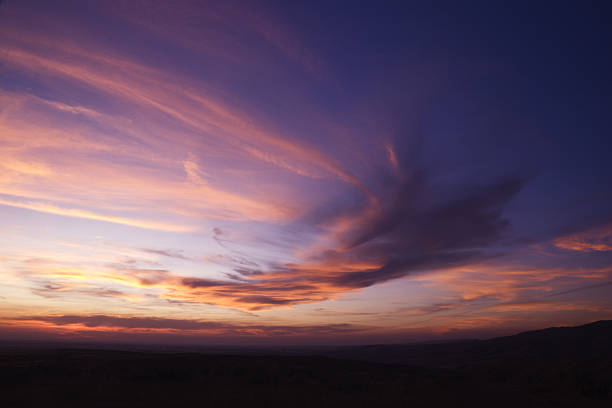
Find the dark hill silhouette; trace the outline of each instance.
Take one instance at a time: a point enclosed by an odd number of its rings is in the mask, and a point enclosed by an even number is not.
[[[520,333],[515,335],[484,340],[475,340],[430,344],[386,345],[377,345],[339,349],[327,354],[337,357],[389,363],[404,364],[432,367],[455,368],[467,365],[475,365],[493,362],[505,362],[553,360],[581,361],[596,359],[610,359],[612,354],[612,320],[605,320],[574,327],[557,327]]]
[[[487,340],[437,344],[349,347],[329,351],[313,350],[313,355],[281,355],[214,355],[198,353],[141,352],[83,349],[16,350],[0,352],[0,399],[5,407],[111,407],[203,406],[218,407],[234,406],[333,407],[402,407],[612,407],[612,321],[602,321],[578,327],[547,329]]]

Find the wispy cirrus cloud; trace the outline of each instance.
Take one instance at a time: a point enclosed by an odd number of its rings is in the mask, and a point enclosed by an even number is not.
[[[85,86],[111,102],[139,114],[144,111],[157,116],[154,131],[159,135],[170,132],[171,136],[148,138],[136,130],[133,123],[126,123],[112,114],[100,112],[89,107],[77,106],[27,95],[16,95],[3,116],[2,126],[7,134],[13,134],[15,147],[9,147],[22,159],[17,164],[21,170],[5,181],[7,193],[22,196],[40,195],[41,191],[33,191],[31,176],[43,178],[47,185],[70,186],[89,180],[96,180],[87,187],[89,194],[110,190],[115,195],[120,194],[124,200],[141,197],[159,201],[174,196],[175,201],[165,205],[167,211],[191,217],[206,217],[215,219],[288,219],[300,204],[277,201],[273,204],[261,197],[249,197],[254,191],[227,191],[218,176],[210,183],[193,177],[200,171],[193,152],[206,151],[206,155],[218,155],[232,161],[240,160],[245,157],[251,162],[263,162],[301,176],[318,178],[333,177],[353,185],[375,200],[368,188],[331,156],[274,130],[267,130],[265,125],[256,125],[258,119],[220,100],[205,86],[199,86],[205,92],[193,92],[177,84],[173,76],[128,60],[95,54],[78,47],[68,48],[36,37],[20,36],[23,47],[16,47],[14,43],[4,42],[3,55],[5,63],[36,75],[59,78],[73,86]],[[127,189],[146,177],[157,187],[131,195]],[[65,125],[74,126],[74,122],[60,116],[65,115],[83,115],[93,121],[88,125],[80,122],[74,129],[68,130]],[[49,152],[41,152],[45,147],[72,159],[48,165]],[[46,122],[38,126],[30,120],[37,104],[45,107],[46,114],[36,113]],[[189,183],[177,183],[177,177],[167,178],[168,173],[178,174],[179,166]],[[49,199],[74,199],[75,190],[61,196],[46,194]],[[114,171],[122,175],[112,178],[112,185],[99,176]],[[36,167],[24,166],[26,162],[40,163]],[[175,162],[168,158],[167,153],[174,153]],[[51,54],[48,47],[57,49],[59,53]],[[19,137],[20,133],[28,134],[27,138]],[[70,171],[77,166],[81,172]],[[138,205],[138,201],[130,200],[132,205]],[[154,175],[164,172],[164,178]],[[72,213],[87,213],[83,209]],[[131,161],[132,166],[120,165]],[[64,142],[75,139],[76,144]],[[98,206],[106,203],[97,201]]]
[[[124,225],[141,228],[172,232],[186,232],[193,231],[194,227],[169,223],[157,222],[153,220],[143,220],[105,215],[84,210],[72,208],[63,208],[41,202],[23,202],[10,200],[0,199],[0,205],[15,207],[30,210],[46,213],[64,216],[81,218],[99,221],[109,222]]]

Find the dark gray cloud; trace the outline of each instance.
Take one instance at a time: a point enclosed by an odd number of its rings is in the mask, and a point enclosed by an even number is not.
[[[155,254],[167,257],[172,258],[191,261],[193,259],[185,255],[184,255],[182,251],[180,251],[169,249],[157,249],[141,248],[140,250],[144,252]]]
[[[56,298],[68,294],[71,296],[75,294],[79,294],[98,297],[124,297],[128,295],[124,292],[117,290],[100,287],[74,287],[67,285],[55,283],[44,283],[30,290],[35,295],[47,298]]]
[[[384,210],[363,225],[355,228],[346,234],[347,250],[342,254],[330,254],[326,256],[339,256],[352,259],[385,259],[384,265],[376,270],[351,272],[340,275],[332,280],[338,286],[363,287],[404,276],[413,271],[455,266],[466,262],[493,256],[487,249],[497,244],[510,223],[503,216],[503,210],[512,198],[516,196],[527,180],[521,177],[502,179],[488,185],[468,188],[457,196],[430,207],[426,206],[413,197],[423,190],[423,180],[412,180],[401,190]]]
[[[210,321],[148,317],[127,317],[104,315],[64,315],[50,316],[38,315],[8,319],[12,320],[48,322],[60,326],[79,324],[90,328],[107,327],[113,327],[127,329],[165,329],[187,331],[214,331],[229,335],[252,335],[256,333],[262,333],[268,335],[288,335],[337,334],[363,331],[366,327],[347,324],[333,324],[290,326],[292,325],[255,325]]]
[[[200,288],[215,287],[231,285],[233,284],[230,282],[224,282],[205,279],[195,278],[181,278],[181,284],[187,287],[194,288]]]

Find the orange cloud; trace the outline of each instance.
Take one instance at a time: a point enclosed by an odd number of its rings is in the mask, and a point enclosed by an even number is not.
[[[591,252],[599,252],[612,251],[612,225],[606,225],[597,227],[581,232],[568,235],[555,239],[553,242],[556,247],[572,251]]]

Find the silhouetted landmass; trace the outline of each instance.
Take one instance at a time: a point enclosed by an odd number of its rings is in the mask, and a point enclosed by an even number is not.
[[[74,349],[15,350],[0,352],[0,399],[5,407],[41,406],[48,407],[107,407],[206,406],[361,407],[398,406],[423,407],[612,407],[612,321],[601,321],[580,327],[548,329],[488,340],[440,344],[388,345],[315,350],[319,355],[285,355],[209,355],[200,353],[146,352]]]
[[[516,335],[485,340],[475,340],[433,344],[387,345],[377,345],[357,347],[346,347],[330,353],[337,357],[389,363],[445,368],[457,368],[465,366],[485,365],[489,363],[510,362],[533,363],[537,361],[573,361],[596,360],[602,358],[609,358],[612,352],[612,320],[596,322],[576,327],[558,327],[520,333]]]

